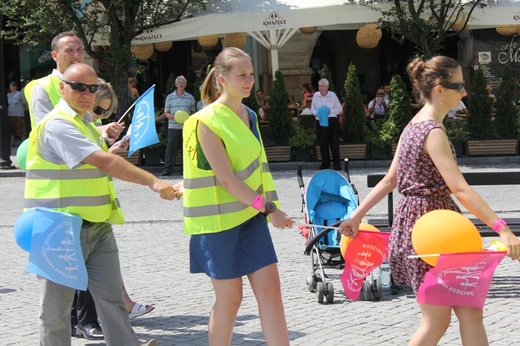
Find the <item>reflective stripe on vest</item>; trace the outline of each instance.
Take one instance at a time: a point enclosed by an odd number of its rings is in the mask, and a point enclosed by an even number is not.
[[[226,106],[219,104],[211,104],[188,119],[184,124],[183,134],[184,196],[184,232],[190,234],[214,233],[238,226],[258,214],[257,210],[239,201],[224,188],[215,176],[213,171],[197,167],[199,146],[196,134],[198,121],[202,121],[206,125],[223,141],[226,152],[235,175],[253,190],[276,203],[278,199],[263,147],[251,131],[247,131],[242,121]]]
[[[24,198],[24,208],[47,207],[59,211],[78,215],[84,219],[93,222],[108,222],[122,224],[124,220],[119,201],[116,196],[112,178],[103,171],[92,165],[82,164],[72,170],[64,164],[55,164],[45,160],[39,155],[38,144],[39,139],[47,122],[55,118],[60,118],[71,122],[86,136],[92,141],[100,146],[103,150],[107,151],[106,145],[96,137],[98,131],[93,123],[86,125],[78,114],[73,118],[63,114],[63,109],[58,106],[30,133],[27,164],[26,184]]]

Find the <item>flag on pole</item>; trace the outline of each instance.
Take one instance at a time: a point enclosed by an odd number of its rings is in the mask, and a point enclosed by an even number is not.
[[[32,236],[30,250],[29,261],[27,271],[45,278],[58,284],[81,290],[86,290],[88,283],[88,277],[82,252],[80,239],[82,220],[79,216],[55,211],[45,208],[35,208],[32,226]]]
[[[474,252],[447,254],[441,254],[438,259],[436,266],[429,271],[426,275],[423,283],[419,288],[417,299],[419,303],[443,306],[469,306],[479,308],[483,308],[490,286],[494,271],[498,265],[505,256],[506,252],[483,251],[485,252]]]
[[[154,91],[155,85],[153,85],[136,100],[132,121],[132,132],[130,138],[130,143],[128,153],[128,158],[137,150],[159,142],[156,129],[155,122],[154,95]]]
[[[345,256],[345,267],[340,279],[342,283],[345,294],[349,299],[354,300],[358,299],[365,279],[370,273],[374,269],[380,265],[388,256],[388,241],[390,232],[380,232],[364,231],[360,230],[356,238],[348,245]]]

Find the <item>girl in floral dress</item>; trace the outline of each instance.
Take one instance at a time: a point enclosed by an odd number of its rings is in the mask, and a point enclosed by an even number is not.
[[[457,165],[453,147],[448,139],[442,122],[449,109],[457,106],[461,98],[466,95],[461,67],[454,59],[438,56],[426,61],[416,57],[408,66],[408,72],[413,85],[420,93],[425,105],[409,123],[404,130],[399,141],[397,150],[388,172],[352,214],[351,218],[340,224],[340,232],[350,237],[357,236],[359,224],[366,213],[396,187],[403,197],[399,201],[396,211],[389,242],[389,258],[394,279],[399,284],[408,284],[417,292],[431,266],[420,259],[411,259],[407,257],[416,254],[412,247],[411,232],[416,220],[429,211],[440,209],[460,211],[451,194],[469,211],[498,232],[501,239],[507,247],[507,255],[516,260],[520,255],[520,242],[511,231],[476,192],[468,185]],[[489,345],[483,322],[483,309],[466,306],[441,306],[419,303],[422,316],[421,325],[411,339],[408,345],[437,345],[450,324],[452,311],[456,314],[459,321],[460,334],[463,345]]]

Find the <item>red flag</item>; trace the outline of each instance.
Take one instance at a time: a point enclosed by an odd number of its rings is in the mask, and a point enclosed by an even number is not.
[[[437,262],[436,267],[432,268],[426,275],[423,283],[419,288],[417,299],[419,303],[443,306],[469,306],[479,308],[483,307],[487,296],[494,271],[498,265],[505,256],[507,252],[497,252],[486,251],[482,252],[473,252],[449,254],[441,254]]]
[[[380,265],[388,257],[388,239],[390,234],[387,232],[382,232],[364,231],[360,230],[357,236],[348,246],[345,257],[345,268],[340,278],[342,283],[345,294],[350,300],[358,300],[362,286],[365,279],[372,270]]]

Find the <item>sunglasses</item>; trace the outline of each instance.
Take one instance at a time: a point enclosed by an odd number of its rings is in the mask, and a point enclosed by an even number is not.
[[[110,113],[109,110],[107,110],[99,106],[98,106],[93,109],[93,111],[94,113],[100,116],[106,117],[111,114]]]
[[[385,95],[385,93],[377,93],[377,95]]]
[[[96,84],[88,84],[76,82],[64,81],[63,82],[67,84],[71,87],[72,90],[79,92],[83,92],[88,89],[90,93],[96,93],[100,85]]]
[[[459,83],[447,83],[447,82],[439,84],[442,86],[442,87],[453,90],[458,90],[460,94],[464,89],[465,85],[465,81],[463,81]]]

